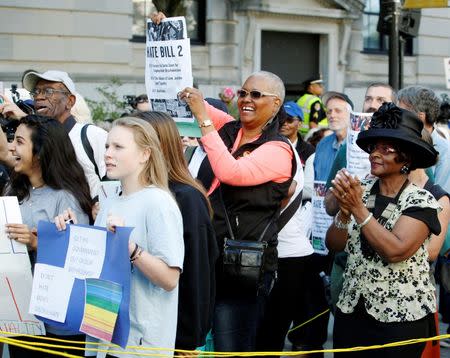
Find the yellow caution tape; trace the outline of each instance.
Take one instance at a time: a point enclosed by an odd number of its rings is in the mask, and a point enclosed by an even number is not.
[[[323,315],[329,312],[330,310],[331,309],[326,309],[326,310],[322,312],[310,319],[295,327],[289,330],[288,333],[289,333],[298,329],[314,320]]]
[[[157,357],[179,357],[175,353],[188,353],[212,356],[228,357],[235,356],[245,357],[262,356],[298,356],[300,351],[291,352],[287,351],[277,352],[209,352],[161,348],[133,346],[127,346],[128,349],[133,349],[143,351],[165,351],[171,353],[163,354],[154,352],[148,353],[129,351],[107,350],[104,349],[90,348],[35,342],[25,342],[18,339],[0,336],[0,343],[4,343],[36,351],[39,351],[59,356],[68,357],[80,357],[78,356],[53,350],[47,348],[61,348],[84,351],[101,352],[106,352],[110,354],[126,354],[138,356]],[[301,354],[325,353],[352,352],[388,348],[420,343],[450,338],[450,334],[446,334],[427,338],[421,338],[389,343],[381,345],[366,346],[362,346],[347,348],[301,351]],[[93,342],[86,342],[72,341],[46,337],[27,335],[22,335],[39,339],[74,344],[100,345],[104,346],[117,347],[116,345]],[[0,335],[4,334],[9,335],[13,333],[0,331]]]

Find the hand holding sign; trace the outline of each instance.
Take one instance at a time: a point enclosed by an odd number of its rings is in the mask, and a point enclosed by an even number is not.
[[[185,87],[182,91],[178,93],[178,98],[183,101],[184,101],[188,104],[190,108],[192,113],[199,123],[208,118],[207,112],[205,107],[203,95],[200,90],[190,87]]]
[[[190,41],[187,37],[185,17],[180,17],[166,18],[163,13],[152,14],[151,19],[147,23],[146,68],[145,79],[148,97],[153,110],[165,112],[176,120],[192,123],[193,121],[192,114],[188,106],[177,98],[177,93],[183,88],[188,87],[192,87],[193,82],[190,49]]]
[[[54,219],[56,227],[58,231],[66,230],[66,225],[69,223],[77,224],[78,222],[76,215],[72,209],[68,208],[69,209],[64,210],[64,212],[57,216]]]
[[[164,13],[159,11],[160,12],[155,12],[150,15],[150,20],[157,25],[159,25],[160,24],[162,20],[166,19],[166,17]]]

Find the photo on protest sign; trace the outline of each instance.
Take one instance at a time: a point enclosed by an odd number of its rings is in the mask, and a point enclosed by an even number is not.
[[[177,99],[151,99],[151,105],[154,111],[167,112],[171,117],[181,119],[191,119],[193,116],[191,111],[188,105],[184,102]]]
[[[369,128],[372,116],[372,113],[367,113],[351,112],[350,119],[350,126],[351,130],[360,132],[368,129]]]
[[[163,41],[178,40],[187,38],[186,26],[186,22],[184,17],[173,17],[164,19],[160,24],[156,24],[151,21],[147,22],[147,37],[148,41]]]
[[[369,155],[358,146],[356,142],[359,133],[369,128],[373,113],[367,113],[351,112],[350,117],[350,127],[347,133],[347,150],[346,154],[347,158],[347,169],[350,173],[359,177],[360,178],[366,178],[370,173],[370,168]]]

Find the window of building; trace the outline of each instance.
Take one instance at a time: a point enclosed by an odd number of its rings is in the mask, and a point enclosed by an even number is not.
[[[205,44],[206,12],[206,0],[191,0],[184,3],[188,4],[182,10],[183,13],[175,14],[169,14],[172,16],[185,16],[186,20],[186,24],[188,32],[188,36],[191,40],[192,44]],[[133,0],[133,10],[132,41],[141,42],[145,42],[146,36],[145,37],[146,23],[147,19],[151,13],[155,12],[156,8],[152,0]],[[180,2],[180,0],[171,0],[175,2]]]
[[[377,26],[380,13],[380,0],[367,0],[366,5],[363,16],[363,30],[364,48],[364,52],[373,53],[379,53],[383,54],[388,52],[389,44],[389,39],[387,35],[380,34],[377,30]],[[405,42],[405,55],[413,55],[413,43],[412,38],[407,38]]]

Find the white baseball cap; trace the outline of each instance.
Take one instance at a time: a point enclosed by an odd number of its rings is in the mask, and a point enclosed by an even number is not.
[[[41,74],[36,72],[30,72],[26,74],[23,80],[23,84],[26,90],[30,91],[34,90],[37,82],[42,79],[53,82],[59,82],[64,84],[71,94],[75,95],[76,90],[74,83],[67,73],[67,72],[55,70],[50,70]]]

